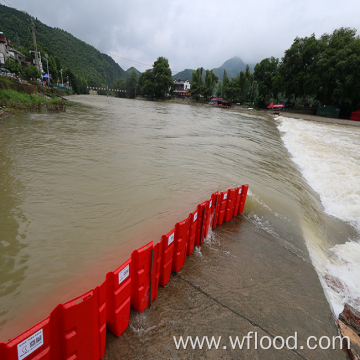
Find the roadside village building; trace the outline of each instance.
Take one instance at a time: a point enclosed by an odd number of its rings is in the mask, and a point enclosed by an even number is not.
[[[191,96],[190,87],[190,83],[188,80],[184,80],[178,79],[179,80],[174,80],[174,93],[178,95],[179,96]]]
[[[6,38],[6,37],[1,31],[0,34],[0,64],[4,65],[7,58],[17,62],[22,63],[26,61],[25,55],[18,51],[12,47],[12,42]]]

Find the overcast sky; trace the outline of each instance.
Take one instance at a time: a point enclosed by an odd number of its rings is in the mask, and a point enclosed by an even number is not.
[[[355,28],[360,36],[360,0],[303,0],[299,1],[281,0],[206,0],[46,0],[0,0],[2,4],[27,12],[49,26],[61,28],[112,57],[125,70],[132,66],[136,67],[141,72],[150,67],[159,56],[166,57],[174,74],[186,68],[194,69],[203,66],[206,70],[221,66],[225,61],[234,56],[240,56],[245,63],[255,63],[272,56],[281,58],[297,37],[311,36],[314,32],[317,38],[326,33],[332,33],[335,28],[346,27]]]

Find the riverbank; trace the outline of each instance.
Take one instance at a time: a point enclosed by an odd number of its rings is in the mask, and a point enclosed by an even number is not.
[[[315,340],[325,336],[331,339],[338,335],[336,325],[317,275],[310,261],[305,261],[284,247],[273,237],[255,226],[244,217],[239,216],[215,230],[211,239],[206,240],[200,251],[188,257],[183,269],[177,274],[173,274],[168,285],[159,289],[158,297],[149,309],[140,314],[132,310],[129,327],[118,339],[108,332],[105,356],[104,360],[113,360],[121,358],[144,359],[167,359],[171,358],[184,359],[290,359],[345,359],[345,355],[339,348],[339,341],[335,350],[311,349],[307,346],[307,339],[313,336],[310,346],[316,346]],[[203,349],[192,349],[189,343],[187,349],[177,349],[174,339],[179,340],[181,335],[185,341],[188,336],[203,338],[214,336],[217,342],[221,336],[219,349],[209,349],[205,342]],[[231,349],[231,341],[238,336],[240,341],[249,334],[248,338],[244,340],[243,349]],[[282,347],[282,339],[288,339],[289,348],[275,349]],[[294,337],[297,337],[297,350],[295,348]],[[269,341],[275,344],[269,347]]]
[[[353,126],[360,127],[360,121],[348,120],[335,118],[323,117],[315,115],[300,114],[283,112],[279,112],[279,114],[273,115],[276,116],[280,116],[290,118],[299,119],[309,121],[313,121],[327,123],[341,125]]]

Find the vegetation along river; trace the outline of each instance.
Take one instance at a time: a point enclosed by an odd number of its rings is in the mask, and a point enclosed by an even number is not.
[[[250,188],[244,214],[245,218],[271,235],[277,243],[315,267],[335,317],[346,301],[360,310],[360,289],[358,283],[360,275],[360,187],[360,128],[309,122],[281,117],[275,118],[252,111],[241,111],[158,102],[151,102],[83,95],[69,98],[76,104],[63,113],[44,113],[18,114],[1,120],[0,125],[0,341],[6,341],[46,317],[57,304],[71,299],[103,282],[106,272],[114,270],[129,258],[132,251],[152,240],[156,242],[195,209],[196,205],[208,199],[212,193],[248,183]]]

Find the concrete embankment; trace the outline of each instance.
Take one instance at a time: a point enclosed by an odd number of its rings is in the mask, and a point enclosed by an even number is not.
[[[176,275],[172,275],[167,287],[159,289],[158,297],[151,307],[140,314],[132,310],[129,327],[118,339],[108,332],[105,356],[104,360],[126,359],[268,359],[332,359],[337,360],[346,358],[337,340],[336,349],[322,350],[317,342],[323,336],[331,340],[338,335],[336,325],[316,272],[310,262],[299,257],[284,247],[267,233],[257,228],[243,217],[238,217],[214,230],[214,235],[204,243],[200,251],[188,257],[183,269]],[[181,335],[185,341],[188,336],[203,338],[208,335],[209,341],[213,335],[217,341],[221,338],[218,349],[209,349],[205,341],[203,349],[192,349],[189,342],[186,349],[177,349],[174,339],[179,340]],[[232,349],[231,343],[237,336],[241,342],[244,336],[243,349]],[[282,341],[280,337],[289,343],[281,349]],[[267,349],[269,341],[274,344]],[[295,348],[295,336],[297,340],[297,348]]]

